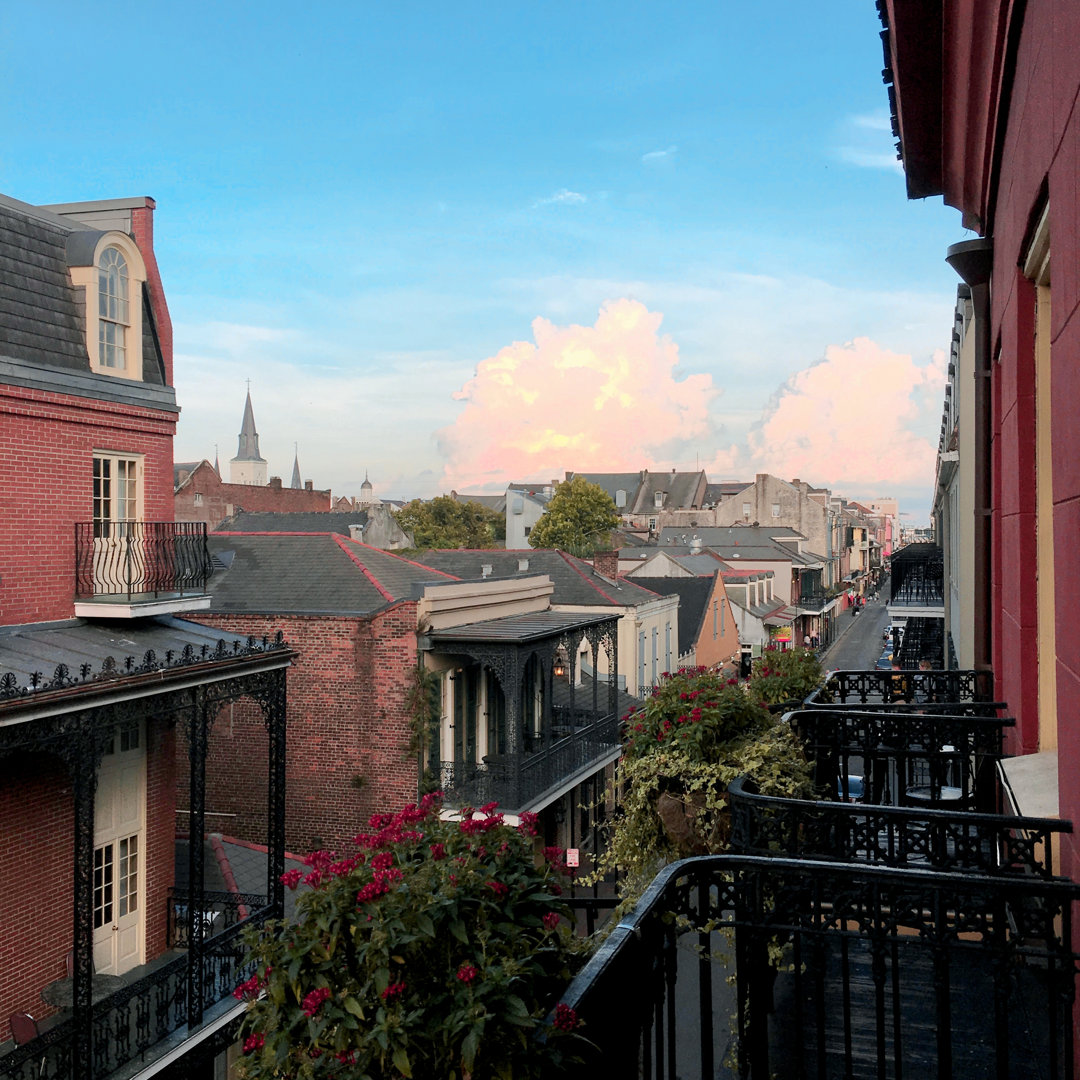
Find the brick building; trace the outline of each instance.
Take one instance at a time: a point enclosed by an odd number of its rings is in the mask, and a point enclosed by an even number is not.
[[[292,513],[328,512],[331,508],[331,490],[315,489],[309,479],[302,488],[285,487],[279,477],[271,477],[266,485],[223,482],[214,465],[205,459],[199,462],[177,463],[174,468],[174,495],[176,521],[206,522],[209,529],[214,529],[224,520],[241,511],[254,512]]]
[[[142,198],[41,208],[0,197],[0,848],[15,872],[0,887],[0,1075],[101,1078],[138,1067],[198,1078],[234,1034],[240,1006],[227,994],[239,972],[235,933],[220,933],[227,906],[205,889],[203,767],[207,734],[228,702],[256,701],[264,721],[269,797],[262,805],[263,835],[271,850],[266,888],[251,917],[255,922],[281,911],[282,767],[288,650],[275,641],[235,643],[178,616],[205,607],[209,561],[204,529],[173,520],[172,439],[178,413],[172,382],[172,330],[153,252],[153,200]],[[172,949],[191,910],[218,913],[190,923],[183,952]],[[177,829],[176,789],[183,790],[190,812]],[[175,889],[178,849],[187,884]]]
[[[280,626],[299,655],[290,677],[290,703],[294,719],[288,735],[287,836],[290,849],[342,848],[370,816],[415,800],[421,785],[444,790],[451,808],[497,800],[506,812],[537,812],[551,844],[581,837],[576,806],[597,796],[609,767],[618,755],[616,617],[609,611],[573,613],[553,610],[553,584],[543,572],[470,581],[331,532],[273,532],[259,532],[218,531],[208,538],[217,569],[211,583],[212,609],[202,618],[232,635],[258,637]],[[251,810],[264,765],[239,754],[259,721],[241,708],[211,738],[207,804],[243,835],[258,827]],[[565,678],[566,664],[583,653],[612,672],[609,683]],[[418,718],[413,693],[425,672],[431,708]]]

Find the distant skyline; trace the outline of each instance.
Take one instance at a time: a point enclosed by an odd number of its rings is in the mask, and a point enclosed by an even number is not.
[[[855,500],[896,495],[909,525],[927,522],[957,279],[944,263],[945,246],[966,236],[957,213],[936,200],[908,203],[889,128],[878,21],[871,0],[835,0],[822,11],[783,1],[763,9],[726,0],[701,3],[307,5],[111,5],[108,42],[94,9],[45,0],[0,15],[0,90],[7,105],[0,157],[0,191],[33,204],[149,194],[156,198],[155,246],[175,327],[175,381],[182,412],[175,447],[176,460],[234,456],[248,377],[264,457],[287,484],[297,442],[303,478],[353,496],[368,473],[380,497],[407,497],[559,477],[568,469],[704,468],[716,480],[795,475]]]

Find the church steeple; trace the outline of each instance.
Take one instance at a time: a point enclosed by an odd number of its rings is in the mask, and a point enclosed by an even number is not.
[[[298,460],[298,445],[294,443],[294,462],[290,487],[294,489],[300,489],[303,487]]]
[[[241,431],[239,436],[238,453],[230,462],[230,482],[236,484],[245,484],[263,486],[267,483],[267,462],[260,456],[258,441],[259,437],[255,425],[250,393],[250,380],[249,380]]]

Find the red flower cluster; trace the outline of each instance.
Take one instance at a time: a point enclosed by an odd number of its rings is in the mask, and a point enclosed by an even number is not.
[[[403,878],[403,872],[395,868],[384,870],[377,870],[372,881],[362,887],[357,894],[357,905],[372,901],[389,892],[392,883]]]
[[[371,862],[372,869],[377,872],[387,870],[392,867],[394,857],[392,853],[388,851],[382,851],[372,857]]]
[[[405,982],[396,982],[388,985],[381,995],[382,999],[388,1002],[394,1001],[399,998],[404,994],[406,987]]]
[[[281,875],[279,880],[283,882],[285,886],[291,890],[295,890],[298,886],[303,875],[302,871],[298,869],[294,869],[285,872]]]
[[[245,1040],[242,1048],[244,1053],[252,1053],[262,1049],[265,1043],[265,1035],[259,1031],[248,1036]]]
[[[472,983],[479,975],[478,969],[474,966],[469,964],[462,964],[457,971],[456,976],[458,980],[467,985]]]
[[[460,830],[467,835],[484,834],[504,824],[504,814],[494,813],[482,818],[469,818],[460,822]]]
[[[575,1010],[563,1003],[559,1003],[556,1008],[553,1023],[553,1027],[557,1030],[567,1032],[573,1031],[579,1024],[578,1018]]]
[[[334,1055],[338,1063],[351,1065],[355,1064],[357,1060],[357,1055],[355,1050],[351,1050],[347,1051],[341,1051]]]
[[[547,912],[542,918],[543,925],[549,930],[553,930],[557,928],[560,922],[560,916],[554,912]]]
[[[509,893],[509,887],[504,883],[494,880],[490,880],[486,882],[487,887],[491,890],[498,899],[504,899]]]
[[[247,980],[236,987],[233,992],[233,996],[239,1000],[246,997],[251,998],[255,997],[264,986],[267,985],[269,975],[272,969],[268,966],[266,969],[264,978],[260,979],[258,973],[254,974]]]
[[[324,1001],[331,997],[331,990],[325,986],[311,991],[305,996],[302,1002],[302,1008],[305,1014],[309,1017],[315,1016]]]
[[[532,812],[524,811],[519,816],[519,821],[518,830],[524,834],[533,837],[537,836],[539,831],[537,827],[538,815]]]
[[[430,848],[433,860],[438,861],[444,859],[446,856],[445,846],[442,842],[430,844]]]
[[[406,829],[405,826],[422,822],[438,815],[443,796],[443,792],[434,792],[424,796],[419,805],[411,804],[396,814],[374,814],[369,820],[369,826],[377,831],[373,833],[361,833],[353,838],[353,843],[362,848],[376,849],[388,847],[394,844],[422,839],[423,835],[420,831]]]

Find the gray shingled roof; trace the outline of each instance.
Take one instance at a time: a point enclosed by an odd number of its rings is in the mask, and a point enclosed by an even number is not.
[[[586,480],[603,488],[616,504],[617,509],[628,514],[635,502],[638,490],[643,480],[643,471],[630,473],[602,473],[568,472],[566,476],[567,480],[579,475]],[[626,492],[626,501],[623,506],[619,506],[616,495],[619,490]]]
[[[501,549],[481,550],[437,550],[420,552],[416,557],[418,561],[445,571],[464,580],[482,579],[484,565],[491,565],[491,576],[506,578],[548,574],[554,586],[551,604],[579,606],[634,606],[656,599],[656,595],[625,578],[613,582],[596,573],[591,564],[559,551],[546,549],[506,550]],[[527,569],[519,569],[520,560],[527,561]]]
[[[636,579],[638,583],[660,594],[679,596],[678,621],[678,639],[681,652],[686,653],[698,640],[718,570],[714,570],[711,576],[681,578],[665,577]]]
[[[700,472],[674,472],[667,473],[650,471],[646,473],[636,495],[632,512],[636,514],[647,514],[655,512],[655,494],[660,491],[665,493],[661,509],[688,508],[701,505],[704,501],[704,474]],[[702,492],[699,498],[699,486]]]
[[[80,223],[0,195],[0,357],[78,371],[89,371],[85,324],[85,300],[71,283],[67,251],[68,237],[73,233],[94,233]],[[155,335],[153,314],[145,292],[131,299],[143,305],[142,382],[160,385],[164,384],[164,367]]]
[[[745,559],[769,560],[786,559],[796,565],[817,564],[820,559],[800,554],[793,546],[779,543],[771,538],[771,533],[781,534],[786,530],[749,526],[736,526],[728,527],[709,526],[696,528],[664,527],[658,539],[658,546],[666,551],[687,546],[692,538],[698,538],[704,546],[714,551],[726,560],[738,556]]]
[[[214,533],[209,536],[210,552],[220,559],[232,552],[230,568],[214,573],[209,586],[212,597],[211,611],[293,614],[370,614],[383,608],[395,600],[407,597],[423,582],[446,582],[445,576],[379,549],[324,533],[311,535]]]
[[[334,533],[348,537],[350,524],[367,524],[368,511],[249,512],[240,510],[218,526],[218,532],[271,533]]]

